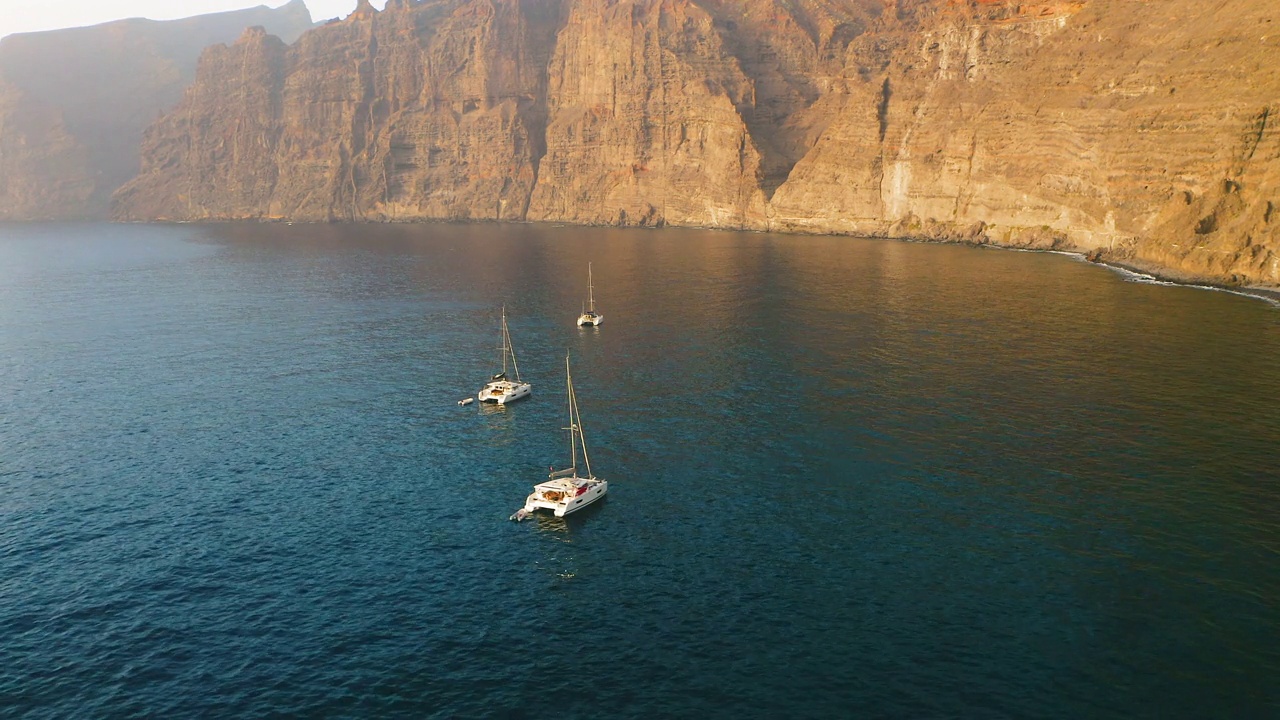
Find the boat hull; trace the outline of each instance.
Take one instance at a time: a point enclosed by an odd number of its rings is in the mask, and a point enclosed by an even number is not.
[[[587,486],[582,494],[555,500],[546,499],[544,491],[538,490],[528,496],[524,509],[529,512],[539,509],[552,510],[554,517],[564,517],[587,507],[604,497],[607,493],[608,485],[607,481],[597,480]]]
[[[480,390],[477,396],[480,402],[492,404],[507,404],[531,395],[531,385],[527,383],[514,383],[504,382],[502,383],[491,383]]]
[[[577,325],[582,326],[598,326],[602,324],[603,320],[603,315],[590,315],[584,314],[579,317]]]

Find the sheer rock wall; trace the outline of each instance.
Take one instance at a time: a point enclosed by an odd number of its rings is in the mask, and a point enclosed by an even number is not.
[[[350,18],[310,31],[289,47],[259,31],[206,51],[186,99],[146,132],[141,173],[114,197],[118,219],[231,219],[357,220],[478,219],[711,227],[870,234],[1077,250],[1186,279],[1280,287],[1279,186],[1280,10],[1265,0],[751,0],[390,0],[382,13],[363,3]]]

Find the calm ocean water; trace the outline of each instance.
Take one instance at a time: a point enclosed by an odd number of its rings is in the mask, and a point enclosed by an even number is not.
[[[1234,294],[1142,284],[1067,257],[861,239],[519,226],[115,226],[83,225],[0,226],[0,717],[377,716],[434,717],[1275,717],[1280,689],[1280,307]],[[565,463],[562,358],[570,351],[595,472],[611,482],[607,502],[565,520],[507,521],[548,465]],[[456,406],[496,370],[499,309],[505,302],[522,375],[534,384],[534,398],[501,410]],[[591,260],[603,327],[576,328]]]

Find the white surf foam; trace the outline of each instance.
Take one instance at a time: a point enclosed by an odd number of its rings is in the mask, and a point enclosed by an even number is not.
[[[1280,307],[1280,299],[1266,294],[1216,286],[1190,283],[1180,283],[1160,279],[1152,275],[1104,263],[1099,264],[1121,275],[1126,281],[1144,284],[1175,287],[1181,287],[1225,293],[1249,298],[1262,301],[1276,307]]]

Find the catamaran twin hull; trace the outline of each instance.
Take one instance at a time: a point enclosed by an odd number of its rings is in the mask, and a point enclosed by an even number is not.
[[[531,395],[531,384],[504,380],[487,384],[478,394],[478,399],[484,403],[506,404]]]
[[[594,326],[599,326],[603,321],[603,315],[594,313],[584,313],[578,318],[578,326],[585,326],[589,325]]]
[[[529,513],[539,508],[552,510],[555,517],[562,517],[582,509],[606,495],[608,485],[607,481],[593,478],[586,479],[573,477],[552,480],[536,485],[533,493],[528,496],[524,509]]]

